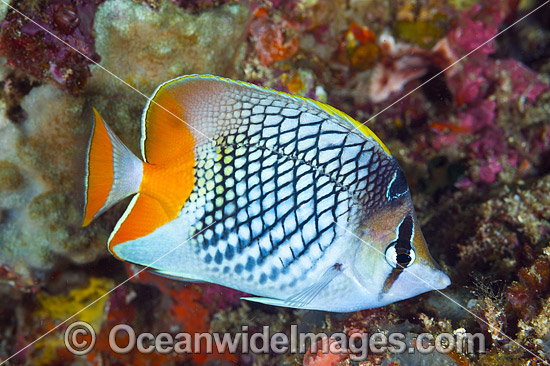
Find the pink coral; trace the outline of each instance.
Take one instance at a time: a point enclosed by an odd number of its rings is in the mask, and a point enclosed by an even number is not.
[[[490,158],[485,165],[481,166],[478,171],[479,179],[483,182],[489,184],[493,183],[496,179],[496,175],[503,170],[502,164],[494,158]]]
[[[484,129],[491,128],[494,124],[496,113],[496,102],[493,100],[487,99],[489,100],[485,100],[478,105],[469,109],[465,112],[458,114],[458,118],[461,122],[460,125],[464,128],[473,133],[481,133]]]
[[[387,99],[393,94],[402,92],[410,81],[420,78],[431,68],[445,69],[452,65],[445,73],[447,85],[458,105],[476,105],[486,99],[494,88],[502,88],[505,80],[509,80],[511,92],[510,99],[524,96],[527,101],[532,103],[543,91],[548,90],[548,84],[538,79],[536,74],[516,60],[492,60],[487,57],[495,52],[495,41],[489,42],[478,49],[476,49],[497,34],[498,28],[506,15],[506,11],[497,6],[487,5],[483,7],[476,5],[468,12],[460,13],[455,27],[429,51],[408,44],[398,43],[389,35],[381,35],[379,42],[382,56],[380,62],[375,66],[369,89],[369,97],[372,102],[379,103]],[[460,58],[473,50],[477,50],[460,62],[454,65]]]
[[[523,97],[530,103],[534,103],[540,94],[549,89],[549,84],[538,79],[537,74],[516,60],[510,59],[505,60],[497,60],[491,65],[492,69],[493,77],[502,84],[503,80],[506,80],[510,82],[511,96],[513,100],[519,97]]]
[[[487,58],[483,60],[466,60],[458,67],[462,70],[447,74],[447,83],[449,88],[454,95],[458,105],[476,104],[487,97],[487,93],[495,88],[506,89],[510,91],[508,95],[509,101],[516,100],[520,97],[524,97],[527,102],[531,103],[535,102],[539,95],[543,92],[549,89],[549,85],[538,78],[537,74],[516,60],[511,59],[501,60],[492,60]]]
[[[548,84],[538,79],[536,74],[516,60],[511,59],[503,60],[492,60],[487,57],[495,52],[494,41],[489,42],[481,47],[480,46],[496,35],[499,27],[505,16],[501,8],[488,4],[483,8],[477,4],[469,12],[463,13],[459,18],[458,25],[447,34],[446,38],[455,55],[453,62],[472,51],[476,50],[458,65],[446,73],[448,86],[453,93],[458,104],[474,104],[487,97],[486,93],[494,87],[503,88],[505,80],[510,83],[509,87],[511,91],[510,98],[515,99],[523,95],[531,104],[543,91],[548,90]]]
[[[484,74],[484,68],[479,65],[468,63],[462,65],[462,71],[447,77],[447,84],[450,90],[454,95],[456,101],[459,106],[465,104],[471,104],[477,102],[486,96],[487,91],[489,88],[490,84]]]
[[[509,133],[497,124],[498,111],[497,104],[510,103],[534,103],[541,94],[549,89],[549,85],[538,78],[537,74],[516,60],[511,59],[499,60],[490,59],[489,55],[495,52],[495,43],[489,42],[445,72],[446,82],[457,106],[462,108],[455,123],[443,122],[435,122],[430,125],[435,135],[432,140],[432,147],[439,149],[445,146],[466,144],[466,151],[472,163],[471,177],[464,179],[456,185],[465,188],[473,184],[472,180],[487,184],[493,183],[504,168],[503,163],[513,167],[519,164],[518,152],[509,144],[507,137]],[[446,35],[446,43],[450,50],[447,54],[451,63],[458,61],[460,57],[474,50],[496,34],[500,25],[507,14],[506,10],[486,3],[483,7],[476,5],[468,12],[459,14],[456,26]],[[471,135],[468,139],[458,137],[464,135]]]
[[[242,297],[248,294],[229,288],[220,285],[212,284],[208,284],[203,287],[202,299],[205,303],[216,309],[222,309],[236,305],[240,303]]]
[[[499,20],[490,23],[480,20],[473,19],[479,13],[482,7],[476,3],[471,10],[462,14],[459,18],[459,24],[448,33],[447,38],[453,48],[463,54],[465,54],[477,48],[497,34],[498,30],[498,26],[501,20],[497,17],[494,17],[493,20]],[[490,41],[476,51],[478,57],[494,53],[495,49],[494,41]]]

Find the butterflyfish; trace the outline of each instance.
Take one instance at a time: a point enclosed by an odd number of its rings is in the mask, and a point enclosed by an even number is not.
[[[271,305],[338,312],[346,312],[381,306],[429,291],[443,289],[450,284],[449,278],[438,266],[430,255],[412,204],[408,183],[400,166],[387,148],[371,130],[344,113],[324,103],[242,82],[209,75],[190,75],[167,81],[157,88],[144,109],[141,121],[141,158],[136,157],[118,138],[95,110],[95,121],[88,148],[84,226],[124,198],[134,196],[109,237],[108,249],[116,258],[147,267],[161,275],[179,279],[215,283],[254,295],[245,299]]]

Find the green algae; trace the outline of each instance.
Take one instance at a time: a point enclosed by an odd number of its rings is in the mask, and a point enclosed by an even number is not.
[[[394,30],[396,37],[406,42],[414,44],[427,49],[433,47],[445,34],[447,30],[446,20],[448,21],[447,17],[442,14],[438,14],[430,20],[399,21],[396,25]]]

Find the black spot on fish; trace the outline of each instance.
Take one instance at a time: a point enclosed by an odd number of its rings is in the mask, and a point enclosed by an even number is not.
[[[243,265],[241,264],[237,264],[234,269],[235,273],[237,274],[241,274],[243,270]]]
[[[234,250],[233,246],[229,245],[228,245],[225,252],[225,257],[227,260],[231,260],[233,258],[234,254]]]
[[[223,273],[225,274],[229,273],[230,269],[230,268],[229,266],[225,266],[223,269]]]
[[[252,271],[255,265],[255,263],[254,259],[250,256],[249,255],[245,268],[248,272]]]
[[[270,280],[274,281],[278,278],[279,272],[279,271],[276,267],[272,267],[270,276],[269,277]]]
[[[259,283],[261,284],[265,284],[267,281],[267,275],[264,273],[262,273],[259,279]]]
[[[408,191],[409,187],[404,174],[402,170],[398,168],[395,174],[394,178],[391,182],[387,192],[388,200],[392,200],[403,195]]]
[[[212,260],[212,256],[209,254],[207,254],[204,258],[205,263],[207,263],[207,264],[211,262]]]
[[[223,260],[223,257],[220,251],[218,250],[215,255],[214,260],[216,264],[221,264]]]

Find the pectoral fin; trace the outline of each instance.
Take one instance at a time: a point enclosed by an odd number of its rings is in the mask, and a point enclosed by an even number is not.
[[[342,272],[342,268],[341,264],[337,263],[329,268],[325,272],[317,282],[312,285],[307,287],[298,293],[290,297],[285,300],[286,306],[290,307],[299,308],[303,308],[310,304],[327,285]]]
[[[305,308],[316,298],[323,289],[342,272],[342,265],[339,263],[336,264],[327,269],[318,281],[299,292],[286,299],[280,299],[261,297],[244,297],[241,299],[265,304],[285,307],[298,308],[298,309]]]

